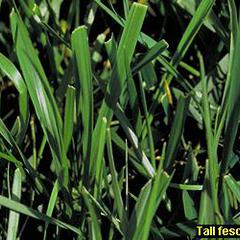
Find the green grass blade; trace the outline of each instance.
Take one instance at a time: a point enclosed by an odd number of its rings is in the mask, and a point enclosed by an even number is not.
[[[134,208],[132,213],[131,216],[128,227],[128,235],[130,239],[132,239],[134,234],[138,231],[140,222],[143,217],[144,217],[144,213],[145,207],[149,198],[150,192],[151,194],[152,180],[149,180],[144,186],[141,190],[141,191],[137,199],[137,201]]]
[[[165,40],[162,40],[158,42],[151,48],[149,50],[147,53],[143,58],[133,69],[133,73],[138,71],[147,64],[156,58],[167,49],[169,45],[168,44]]]
[[[121,192],[118,180],[118,175],[116,170],[114,161],[112,145],[111,134],[109,129],[107,129],[107,148],[108,152],[109,164],[112,180],[112,186],[114,194],[114,201],[116,202],[117,212],[118,210],[118,215],[122,223],[123,229],[123,231],[124,233],[127,226],[127,217],[126,212],[124,208],[123,201],[121,196]]]
[[[74,121],[76,114],[76,109],[75,92],[75,88],[71,86],[68,86],[66,97],[65,109],[64,118],[63,137],[66,153],[67,153],[72,138],[74,125]]]
[[[207,17],[211,10],[215,2],[215,0],[202,0],[195,13],[183,35],[179,43],[176,51],[173,57],[172,61],[175,67],[176,66],[177,66],[182,58],[183,58],[188,49],[197,33],[204,22],[205,18]]]
[[[197,213],[194,205],[194,201],[193,200],[188,192],[189,191],[183,190],[182,193],[182,199],[184,210],[185,215],[186,219],[191,220],[196,219],[197,217]]]
[[[106,118],[103,118],[102,121],[101,129],[100,134],[98,137],[98,141],[99,141],[97,154],[95,162],[95,181],[94,192],[94,196],[96,199],[100,199],[102,194],[101,195],[102,189],[102,177],[104,166],[105,168],[104,161],[104,151],[106,139],[106,136],[107,122]]]
[[[203,190],[201,194],[200,205],[198,217],[198,224],[211,224],[215,222],[215,216],[214,212],[213,203],[211,199],[211,189],[209,171],[209,164],[207,160],[206,164],[206,168],[205,177],[204,181]]]
[[[129,11],[129,1],[127,0],[123,0],[123,2],[124,14],[125,18],[127,18]]]
[[[120,229],[119,222],[112,214],[109,210],[110,209],[107,209],[100,204],[87,190],[87,189],[83,187],[82,192],[82,194],[85,194],[87,198],[91,201],[92,201],[93,205],[95,205],[96,208],[98,208],[102,215],[106,216],[119,232],[119,233],[123,234],[121,230]]]
[[[164,169],[167,169],[171,171],[173,163],[175,159],[180,141],[183,132],[183,128],[187,114],[189,104],[190,100],[190,97],[186,97],[180,96],[177,107],[176,114],[175,114],[170,134],[169,140],[167,146],[165,159],[164,164]]]
[[[141,74],[139,74],[139,78],[140,92],[142,103],[144,114],[146,121],[147,127],[147,131],[148,135],[147,136],[148,140],[148,144],[150,155],[151,162],[153,167],[156,168],[155,155],[155,149],[153,137],[152,132],[151,125],[149,117],[149,114],[147,105],[145,93],[145,88],[144,88]]]
[[[7,236],[7,240],[15,240],[17,239],[17,235],[19,222],[19,217],[20,217],[19,213],[13,212],[15,211],[10,211],[9,215],[8,226]],[[14,173],[13,183],[12,190],[12,199],[16,201],[20,201],[21,197],[22,181],[21,171],[18,169],[16,169]]]
[[[90,157],[92,136],[93,126],[93,101],[92,78],[92,72],[91,67],[90,54],[88,42],[87,30],[85,26],[81,26],[73,31],[71,38],[71,42],[73,50],[73,55],[75,62],[75,66],[77,75],[78,83],[75,84],[81,89],[77,91],[78,102],[77,103],[77,115],[79,116],[81,108],[81,112],[83,129],[82,144],[83,142],[83,160],[86,167],[85,171],[89,173],[89,166],[91,169],[91,164],[93,164]]]
[[[16,166],[17,167],[22,167],[22,162],[19,161],[13,156],[9,153],[8,154],[1,152],[0,153],[0,158],[1,158],[7,161],[14,163]]]
[[[59,191],[59,189],[60,189],[58,180],[56,180],[53,187],[50,198],[49,200],[47,209],[46,214],[47,216],[51,217],[55,206],[56,204]],[[48,223],[45,223],[44,234],[44,240],[46,239],[47,235]]]

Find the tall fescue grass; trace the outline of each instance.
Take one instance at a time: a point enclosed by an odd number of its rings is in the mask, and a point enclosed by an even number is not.
[[[154,239],[195,238],[195,224],[239,224],[240,180],[238,172],[239,167],[238,126],[240,115],[240,81],[239,77],[240,55],[240,36],[238,7],[233,0],[223,1],[206,0],[176,1],[143,1],[135,2],[124,0],[115,2],[95,0],[84,3],[78,0],[68,1],[25,1],[0,1],[0,45],[2,49],[0,55],[1,90],[0,135],[0,168],[1,174],[0,217],[0,239],[27,239],[29,235],[41,239],[127,239],[140,240]],[[163,22],[161,27],[151,24],[159,17]],[[149,35],[150,28],[154,29],[155,35]],[[212,37],[215,45],[209,46]],[[176,32],[169,36],[167,31]]]

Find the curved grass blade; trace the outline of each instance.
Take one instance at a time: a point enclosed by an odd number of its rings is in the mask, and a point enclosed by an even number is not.
[[[0,52],[0,69],[13,83],[17,89],[19,93],[19,102],[20,122],[20,131],[18,137],[18,143],[21,143],[23,140],[27,129],[29,118],[29,112],[27,88],[21,75],[17,69],[11,61],[2,54]]]
[[[34,218],[45,222],[49,224],[53,224],[58,226],[61,228],[67,229],[79,235],[80,236],[82,236],[82,232],[77,228],[71,225],[54,218],[48,216],[43,214],[38,211],[31,208],[23,204],[13,200],[11,200],[3,196],[0,196],[0,205],[9,209],[13,211],[18,213],[23,214],[32,218]]]

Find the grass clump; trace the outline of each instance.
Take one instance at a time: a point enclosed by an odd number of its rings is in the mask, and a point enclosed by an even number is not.
[[[240,199],[240,191],[238,171],[239,167],[238,126],[240,114],[238,104],[240,100],[238,72],[240,50],[239,46],[240,35],[238,9],[240,5],[232,0],[218,2],[213,0],[191,1],[86,1],[0,1],[0,82],[0,168],[1,174],[0,217],[0,239],[26,239],[32,236],[41,239],[165,239],[195,239],[196,224],[239,224],[238,207]]]

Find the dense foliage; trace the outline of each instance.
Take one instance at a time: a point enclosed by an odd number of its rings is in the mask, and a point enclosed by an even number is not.
[[[240,81],[239,77],[240,55],[240,33],[238,11],[239,4],[231,0],[148,0],[135,2],[126,0],[119,1],[41,0],[0,0],[0,220],[0,239],[43,239],[131,239],[135,240],[160,239],[194,239],[197,224],[240,224],[238,205],[240,201],[239,152],[239,139],[238,126],[240,115]]]

